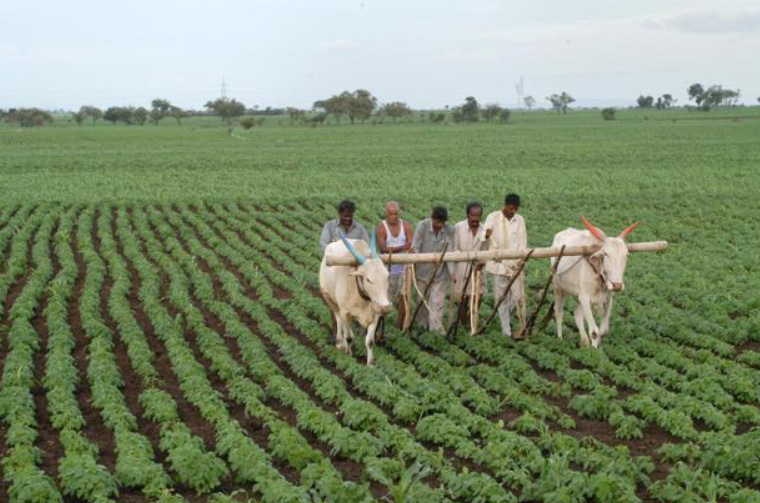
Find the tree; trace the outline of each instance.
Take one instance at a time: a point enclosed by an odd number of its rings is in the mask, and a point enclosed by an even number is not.
[[[500,112],[499,113],[499,119],[500,123],[505,124],[508,122],[511,116],[511,112],[510,110],[506,108],[502,108]]]
[[[86,117],[80,112],[73,113],[73,117],[77,125],[81,126],[84,121]]]
[[[700,84],[696,83],[691,85],[687,90],[690,100],[694,100],[701,111],[709,111],[712,107],[724,105],[733,106],[737,104],[740,96],[740,90],[725,89],[720,85],[713,85],[706,89]]]
[[[177,106],[172,105],[169,110],[167,116],[174,118],[178,126],[181,126],[181,122],[182,118],[188,117],[190,114],[181,108]]]
[[[528,110],[533,110],[531,109],[535,106],[536,100],[534,97],[529,95],[523,98],[523,102],[525,106]]]
[[[649,96],[640,95],[637,99],[637,106],[640,108],[646,108],[644,109],[652,108],[653,104],[654,104],[654,100],[653,96],[649,95]]]
[[[228,126],[231,126],[234,119],[245,114],[246,108],[244,104],[234,99],[226,98],[219,98],[212,101],[208,101],[204,106],[205,108],[221,117]]]
[[[289,115],[291,126],[297,121],[301,121],[304,119],[305,113],[304,111],[294,107],[288,107],[285,112]]]
[[[92,119],[93,126],[99,119],[103,117],[103,111],[97,107],[93,106],[81,106],[78,113],[84,118],[89,117]]]
[[[314,110],[325,115],[325,117],[332,115],[336,120],[339,125],[342,117],[348,113],[348,103],[344,96],[335,95],[327,99],[316,101],[313,106]]]
[[[498,117],[502,111],[502,107],[497,104],[488,104],[482,109],[481,113],[484,119],[488,122],[490,122]]]
[[[152,122],[156,125],[165,117],[166,117],[172,107],[171,103],[165,99],[157,98],[152,100],[151,105],[150,117]]]
[[[377,106],[377,98],[372,95],[369,91],[363,89],[359,89],[351,93],[345,92],[341,94],[341,98],[345,101],[345,108],[352,125],[356,119],[363,121],[368,119]]]
[[[576,101],[572,96],[567,93],[563,91],[561,94],[554,94],[546,98],[552,105],[553,109],[558,113],[566,114],[570,104]]]
[[[399,118],[411,115],[414,113],[405,103],[401,102],[391,102],[382,106],[379,111],[380,114],[391,119],[394,124]]]
[[[54,121],[53,117],[49,112],[36,108],[20,108],[18,109],[11,109],[6,113],[4,115],[4,120],[10,124],[17,124],[21,127],[41,127]]]
[[[105,110],[103,118],[107,121],[115,125],[119,118],[119,114],[118,107],[110,107]]]
[[[138,125],[143,126],[148,118],[148,110],[143,107],[139,107],[134,110],[132,115],[134,120]]]
[[[470,96],[465,99],[464,104],[454,109],[452,115],[454,122],[476,122],[479,120],[480,112],[480,107],[477,101],[474,97]]]
[[[605,120],[615,120],[616,110],[615,108],[609,107],[601,110],[601,117]]]
[[[735,90],[731,89],[723,89],[722,98],[722,104],[726,106],[736,106],[741,95],[739,89]]]
[[[134,115],[135,109],[132,107],[109,107],[104,113],[103,118],[107,121],[111,122],[115,125],[117,122],[121,121],[128,125],[132,124],[134,119]]]
[[[690,100],[696,101],[697,106],[700,106],[704,98],[705,90],[701,83],[695,83],[688,87],[687,92]]]
[[[256,125],[256,121],[254,117],[249,116],[242,119],[241,119],[240,123],[242,127],[246,130],[250,130],[251,129]]]
[[[328,114],[325,112],[318,112],[313,116],[308,119],[308,122],[314,127],[315,127],[320,124],[324,124],[324,123],[327,118]]]
[[[446,118],[446,114],[442,112],[438,112],[438,113],[433,112],[428,115],[430,122],[436,123],[440,123],[444,122]]]
[[[377,98],[372,95],[369,91],[362,89],[358,89],[353,92],[345,91],[338,95],[334,95],[328,99],[316,101],[313,106],[316,111],[320,111],[333,116],[339,124],[344,115],[348,115],[351,124],[354,124],[356,119],[363,121],[369,118],[377,106]]]
[[[669,108],[673,106],[677,100],[674,99],[671,94],[666,93],[659,97],[658,96],[655,106],[658,110],[664,110]]]

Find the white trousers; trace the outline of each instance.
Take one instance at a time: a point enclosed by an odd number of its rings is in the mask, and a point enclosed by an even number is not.
[[[526,316],[524,300],[522,297],[524,286],[524,276],[522,275],[515,281],[505,299],[499,307],[498,312],[501,324],[501,329],[502,335],[508,336],[512,336],[511,323],[511,314],[519,308],[518,317],[523,324]],[[492,274],[493,288],[496,303],[502,298],[511,279],[511,276],[495,275]]]

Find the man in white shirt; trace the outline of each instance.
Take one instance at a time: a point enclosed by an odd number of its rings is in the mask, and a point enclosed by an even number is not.
[[[520,197],[515,194],[508,194],[501,210],[489,214],[484,225],[488,250],[508,250],[521,251],[527,249],[527,230],[523,217],[517,213],[520,207]],[[512,333],[510,322],[511,313],[519,307],[518,314],[521,324],[525,322],[525,301],[523,296],[524,286],[524,272],[515,281],[506,297],[498,309],[503,335],[511,337]],[[500,300],[504,294],[507,286],[517,269],[520,260],[488,261],[485,268],[492,278],[493,282],[493,289],[496,302]]]
[[[481,222],[483,211],[482,205],[477,202],[469,202],[466,207],[466,219],[457,223],[454,228],[454,251],[480,251],[486,242],[485,229]],[[456,266],[455,297],[460,303],[460,313],[462,314],[461,321],[467,323],[472,290],[474,286],[472,279],[468,283],[467,278],[468,271],[471,275],[474,271],[469,262],[458,262]],[[485,282],[480,281],[480,295],[485,294]],[[467,291],[463,291],[466,283],[467,283]],[[477,274],[481,274],[478,267]]]

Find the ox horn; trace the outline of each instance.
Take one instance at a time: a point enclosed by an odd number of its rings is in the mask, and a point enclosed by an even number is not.
[[[355,258],[359,265],[363,265],[366,261],[366,257],[360,255],[352,244],[348,240],[343,232],[339,231],[339,235],[342,241],[348,250]]]
[[[604,233],[598,228],[593,225],[587,220],[585,216],[581,216],[584,225],[592,234],[595,237],[600,241],[605,241],[606,237]]]
[[[376,245],[376,231],[374,228],[371,235],[370,245],[371,255],[373,259],[377,259],[378,257]]]
[[[620,233],[618,237],[622,239],[625,239],[627,235],[631,233],[639,224],[639,222],[637,221],[628,227]]]

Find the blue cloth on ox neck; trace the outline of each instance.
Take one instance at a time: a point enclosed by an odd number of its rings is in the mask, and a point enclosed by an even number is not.
[[[366,261],[366,257],[360,255],[352,244],[348,240],[343,232],[339,230],[338,233],[340,238],[348,250],[355,258],[359,265],[363,265]],[[374,233],[373,231],[372,242],[372,247],[374,250]]]

